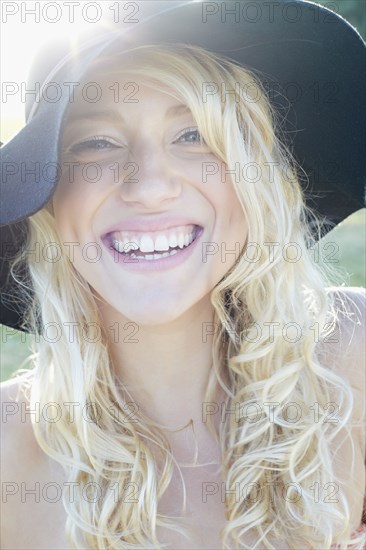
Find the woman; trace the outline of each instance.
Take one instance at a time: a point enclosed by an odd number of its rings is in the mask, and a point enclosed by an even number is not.
[[[158,41],[159,22],[175,23],[174,34],[186,16],[193,25],[198,3],[174,7],[147,23],[139,43],[139,27],[107,44],[99,40],[83,49],[79,59],[67,58],[43,81],[70,82],[70,75],[83,74],[72,101],[51,108],[44,99],[28,108],[28,143],[52,163],[60,139],[58,181],[38,189],[36,198],[27,187],[27,205],[4,200],[7,224],[29,216],[24,252],[39,249],[42,255],[19,253],[11,268],[32,303],[22,317],[22,327],[39,334],[32,372],[4,386],[4,479],[6,483],[4,548],[364,548],[366,536],[361,524],[365,481],[362,348],[364,293],[354,290],[330,289],[324,266],[314,260],[314,245],[322,229],[300,184],[300,167],[278,136],[280,120],[253,70],[190,40]],[[29,137],[37,125],[42,144],[33,145]],[[260,32],[279,32],[280,22],[271,27],[261,23]],[[222,82],[235,94],[219,93]],[[359,199],[354,189],[348,207]],[[91,81],[97,93],[91,101]],[[24,414],[28,402],[33,415]],[[22,272],[25,256],[27,273]]]

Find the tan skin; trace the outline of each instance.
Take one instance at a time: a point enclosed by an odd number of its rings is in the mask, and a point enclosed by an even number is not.
[[[124,270],[113,271],[106,260],[92,269],[77,254],[74,265],[92,285],[99,302],[105,304],[100,312],[107,327],[115,321],[123,323],[132,319],[139,327],[139,343],[132,349],[120,344],[112,346],[111,350],[115,372],[127,383],[135,401],[155,420],[167,427],[175,428],[185,425],[190,417],[194,420],[199,452],[198,463],[214,460],[216,465],[182,469],[188,495],[188,516],[195,531],[192,546],[183,537],[159,530],[158,536],[162,542],[170,542],[173,548],[220,548],[218,532],[225,522],[225,509],[220,494],[202,501],[202,482],[222,483],[217,467],[220,461],[219,448],[202,421],[201,407],[207,375],[211,367],[210,346],[203,347],[200,337],[202,322],[212,320],[213,311],[209,298],[210,291],[233,264],[232,256],[225,262],[214,255],[203,265],[198,254],[184,264],[157,277],[141,274],[138,286]],[[176,140],[183,130],[195,126],[192,117],[186,114],[162,123],[169,108],[180,103],[169,95],[154,91],[140,82],[141,101],[133,106],[118,105],[126,120],[126,126],[113,126],[105,120],[68,125],[64,138],[65,158],[72,161],[84,154],[83,162],[91,162],[91,155],[99,155],[97,162],[113,163],[114,147],[102,152],[70,152],[70,146],[93,135],[108,135],[118,146],[118,155],[128,154],[122,146],[128,142],[130,152],[140,167],[139,185],[111,186],[105,176],[101,184],[92,189],[84,185],[79,174],[74,185],[65,191],[59,187],[54,198],[55,216],[62,241],[93,242],[108,223],[137,215],[170,211],[181,214],[194,210],[205,231],[205,240],[228,243],[228,249],[233,249],[240,233],[243,246],[247,229],[241,208],[231,187],[221,185],[220,178],[212,181],[209,189],[202,188],[200,166],[203,161],[213,158],[212,153],[200,145],[188,145]],[[34,438],[29,417],[23,422],[20,414],[8,416],[2,427],[2,479],[21,489],[2,503],[2,548],[67,548],[64,532],[66,516],[61,502],[51,503],[42,498],[36,504],[31,494],[22,503],[21,488],[32,488],[37,481],[42,489],[48,483],[57,483],[61,488],[66,480],[62,468],[40,449]],[[325,365],[351,382],[355,397],[354,419],[358,418],[366,405],[362,389],[366,381],[364,360],[363,317],[361,327],[352,325],[347,319],[340,319],[340,342],[323,345]],[[342,437],[334,441],[334,458],[338,482],[344,481],[354,530],[360,525],[362,515],[365,481],[365,426],[353,430],[356,461],[352,470],[348,443],[335,450]],[[191,461],[194,450],[192,439],[184,432],[168,435],[174,455],[179,462]],[[180,479],[176,477],[159,506],[160,513],[179,514],[181,498]],[[10,381],[2,385],[2,402],[16,400],[18,382]],[[347,296],[357,304],[361,314],[365,312],[365,294],[348,289]],[[278,548],[286,548],[286,541],[271,541]],[[195,276],[195,285],[185,284]],[[19,402],[26,403],[25,395],[20,395]],[[150,370],[142,370],[141,365],[147,364]],[[187,415],[187,399],[191,404]],[[151,110],[152,100],[156,108]],[[85,106],[87,118],[89,106]]]
[[[22,502],[20,488],[16,495],[9,496],[6,503],[2,502],[1,510],[2,518],[2,548],[13,549],[67,549],[64,535],[66,516],[61,502],[50,503],[41,498],[37,504],[31,494]],[[42,489],[49,483],[57,483],[61,488],[66,479],[59,465],[45,454],[39,447],[34,438],[28,414],[26,422],[22,422],[21,413],[3,419],[1,434],[1,469],[2,481],[16,483],[15,487],[21,488],[21,482],[28,489],[34,488],[37,481]],[[205,481],[218,482],[213,469],[203,467],[197,470],[183,469],[190,503],[190,515],[194,518],[197,534],[195,541],[196,546],[188,546],[183,538],[173,537],[168,533],[162,533],[161,540],[169,540],[173,548],[220,548],[218,537],[219,530],[224,524],[224,510],[219,498],[210,500],[204,505],[200,496],[201,483]],[[340,321],[341,335],[338,343],[328,344],[326,350],[328,367],[350,382],[353,389],[355,400],[354,419],[359,418],[365,408],[364,386],[366,382],[365,361],[365,344],[362,325],[355,326],[345,319]],[[345,491],[351,512],[351,523],[354,530],[360,525],[363,511],[366,478],[365,425],[359,428],[354,428],[352,438],[355,450],[355,461],[352,469],[350,447],[348,443],[336,449],[342,437],[342,433],[332,446],[337,481],[345,482]],[[2,403],[13,401],[17,399],[19,383],[15,380],[6,382],[1,385]],[[348,289],[346,294],[351,303],[357,304],[358,312],[354,306],[355,314],[360,317],[359,311],[365,312],[366,298],[358,289]],[[171,488],[160,509],[172,512],[176,494]],[[272,541],[276,548],[281,549],[287,548],[283,541]],[[18,403],[27,403],[26,398],[21,393]],[[363,313],[363,327],[366,315]],[[197,443],[202,446],[202,438]],[[53,496],[51,491],[49,498]]]
[[[58,186],[53,199],[54,211],[61,240],[65,242],[80,242],[73,261],[76,268],[92,286],[97,297],[104,326],[125,326],[131,321],[136,329],[134,345],[127,345],[121,337],[116,344],[110,332],[110,345],[116,374],[129,388],[136,402],[143,403],[158,422],[173,427],[185,425],[187,421],[187,399],[190,403],[190,413],[198,423],[208,375],[212,364],[210,339],[202,345],[202,324],[213,321],[213,307],[210,301],[210,292],[237,260],[234,254],[213,254],[202,260],[203,245],[196,248],[189,260],[178,266],[157,271],[131,272],[104,252],[101,260],[91,265],[81,253],[82,247],[90,242],[100,242],[100,236],[116,223],[125,223],[138,217],[148,220],[159,220],[167,214],[175,219],[188,216],[204,229],[200,242],[225,243],[227,250],[243,249],[247,234],[247,223],[231,182],[222,180],[220,170],[203,184],[202,169],[205,163],[221,163],[205,143],[200,144],[195,121],[190,112],[179,111],[184,105],[169,94],[151,89],[148,82],[126,75],[121,79],[120,87],[132,80],[137,88],[136,103],[114,102],[114,96],[108,91],[114,80],[99,80],[103,90],[102,100],[97,105],[86,102],[81,96],[71,110],[64,134],[64,161],[85,164],[96,161],[102,168],[102,178],[95,184],[86,183],[81,169],[75,169],[75,183]],[[114,184],[115,173],[108,166],[120,162],[122,184]],[[83,144],[95,136],[103,136],[98,149],[92,144]],[[139,167],[136,176],[130,176],[131,170],[122,170],[130,162]],[[96,119],[98,111],[104,114]]]

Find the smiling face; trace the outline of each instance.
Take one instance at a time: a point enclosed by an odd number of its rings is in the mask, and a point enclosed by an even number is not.
[[[243,248],[248,233],[245,218],[231,182],[225,172],[225,167],[200,138],[197,125],[189,109],[172,95],[149,86],[149,81],[124,75],[119,82],[119,90],[125,89],[125,100],[116,102],[110,87],[116,81],[105,79],[100,83],[103,92],[101,100],[93,103],[79,97],[70,108],[63,136],[63,175],[54,194],[53,205],[57,231],[62,242],[81,243],[73,247],[69,245],[69,257],[77,271],[87,280],[99,298],[121,315],[141,325],[156,325],[173,321],[203,300],[209,300],[210,292],[234,264]],[[134,82],[133,89],[124,87],[127,82]],[[205,169],[215,173],[204,178]]]

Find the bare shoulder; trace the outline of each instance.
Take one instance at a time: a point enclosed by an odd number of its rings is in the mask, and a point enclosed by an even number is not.
[[[366,375],[365,352],[366,302],[366,292],[364,288],[350,287],[332,287],[327,289],[334,301],[335,309],[337,313],[335,322],[332,327],[332,333],[318,346],[322,365],[331,370],[349,384],[353,397],[353,407],[351,416],[347,424],[352,440],[352,446],[343,428],[333,441],[333,462],[337,482],[343,485],[350,507],[352,522],[355,530],[359,526],[366,511],[366,401],[365,397]]]
[[[359,387],[361,383],[366,381],[365,350],[366,308],[366,290],[358,287],[331,287],[326,290],[334,297],[337,313],[337,318],[332,335],[326,339],[326,343],[324,351],[332,357],[334,361],[334,365],[338,371],[343,373],[350,381]],[[351,363],[349,358],[353,358]]]
[[[326,292],[333,294],[338,304],[342,304],[346,306],[347,316],[344,311],[341,315],[341,319],[348,319],[354,326],[361,327],[366,321],[366,289],[361,287],[329,287]]]
[[[365,397],[366,377],[366,340],[365,336],[366,330],[366,290],[358,287],[332,287],[326,290],[333,294],[338,313],[336,322],[332,334],[320,348],[327,366],[350,383],[354,397],[354,418],[360,422],[359,428],[360,441],[366,461],[366,428],[365,413],[366,401]]]
[[[1,422],[1,475],[2,479],[1,530],[2,547],[11,549],[56,548],[67,548],[63,533],[65,522],[65,517],[60,498],[55,502],[53,492],[51,501],[46,491],[47,487],[63,487],[63,475],[58,465],[47,456],[39,446],[34,435],[30,415],[30,409],[27,388],[28,375],[20,377],[0,384],[2,413]]]
[[[33,432],[29,414],[27,412],[29,409],[29,402],[27,392],[27,388],[29,388],[30,379],[29,375],[25,374],[14,379],[9,380],[0,384],[1,406],[1,438],[2,466],[15,468],[22,462],[21,457],[26,449],[27,455],[36,451],[37,447]],[[13,458],[18,458],[14,462]]]
[[[22,376],[5,382],[0,385],[1,394],[1,432],[0,441],[1,447],[0,451],[1,455],[1,474],[3,482],[8,484],[7,486],[10,493],[12,487],[17,488],[42,465],[44,461],[42,452],[35,439],[29,413],[29,403],[27,395],[27,383],[29,376]],[[10,507],[5,504],[11,504],[11,498],[6,503],[2,505],[3,513]]]
[[[26,412],[28,405],[25,388],[26,377],[22,376],[5,382],[0,385],[1,394],[1,445],[0,450],[1,454],[2,506],[1,539],[7,548],[18,548],[19,546],[15,544],[17,528],[19,517],[19,509],[21,505],[20,488],[27,478],[27,468],[31,471],[37,462],[36,458],[37,448],[32,431],[31,423]]]

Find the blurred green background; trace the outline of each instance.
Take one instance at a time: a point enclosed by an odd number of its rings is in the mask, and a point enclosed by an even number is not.
[[[319,244],[330,258],[334,251],[335,265],[338,269],[341,279],[337,278],[333,283],[338,285],[343,283],[347,286],[366,286],[365,273],[366,260],[365,253],[366,231],[366,208],[355,213],[328,234]],[[0,380],[4,381],[10,378],[16,369],[23,368],[29,368],[31,364],[29,358],[29,346],[32,336],[0,325],[1,341],[0,355],[1,365]],[[313,0],[313,2],[320,4],[340,14],[354,26],[355,26],[365,40],[366,34],[365,24],[366,18],[366,2],[362,0],[339,0],[335,1],[319,0]],[[19,129],[19,120],[9,121],[7,128],[2,127],[1,132],[3,139],[10,136]],[[328,243],[329,249],[325,248]]]

